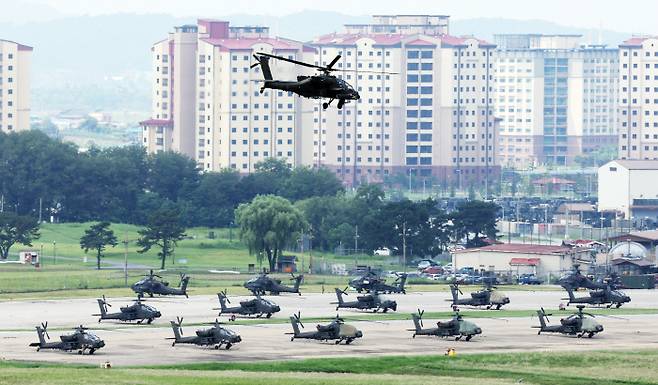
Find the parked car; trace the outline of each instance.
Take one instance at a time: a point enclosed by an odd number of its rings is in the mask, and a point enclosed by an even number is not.
[[[442,267],[438,266],[431,266],[422,270],[423,273],[426,274],[432,274],[434,275],[439,274],[443,274],[444,273],[444,269]]]
[[[542,283],[542,279],[541,281],[535,274],[523,274],[517,279],[518,284],[534,285],[538,285]]]
[[[420,261],[419,261],[417,265],[417,267],[419,270],[423,270],[429,267],[434,266],[438,266],[438,263],[430,259],[424,259]]]

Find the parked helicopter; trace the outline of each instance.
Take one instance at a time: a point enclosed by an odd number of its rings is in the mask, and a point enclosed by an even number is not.
[[[72,351],[77,350],[78,354],[83,354],[86,352],[91,355],[97,350],[105,346],[105,342],[92,333],[88,332],[88,328],[81,325],[75,328],[73,334],[63,335],[60,336],[60,341],[56,342],[47,342],[45,338],[50,339],[47,330],[48,323],[47,322],[35,327],[39,338],[39,342],[32,343],[28,346],[36,346],[38,352],[42,349],[50,349],[68,351]]]
[[[399,293],[406,294],[405,287],[404,289],[407,277],[407,273],[398,274],[396,273],[395,285],[390,285],[385,283],[385,280],[372,271],[368,270],[363,276],[350,280],[349,286],[353,288],[360,293],[364,291],[368,292],[393,293]]]
[[[145,277],[131,286],[131,288],[140,298],[147,294],[153,298],[154,294],[163,295],[184,295],[187,299],[188,295],[186,290],[190,279],[190,277],[183,273],[181,273],[180,278],[179,288],[173,288],[169,286],[169,283],[162,280],[158,280],[154,278],[162,278],[162,277],[153,273],[151,269],[149,274],[144,276]]]
[[[570,287],[564,287],[568,294],[568,298],[564,298],[564,300],[568,300],[567,305],[574,303],[578,304],[601,305],[606,305],[607,309],[613,306],[617,308],[621,307],[623,304],[631,301],[630,297],[618,290],[613,290],[610,285],[608,285],[601,289],[590,290],[588,296],[578,297],[574,296],[574,290]]]
[[[143,304],[140,297],[137,298],[132,305],[118,308],[121,311],[114,313],[108,313],[108,307],[112,306],[106,299],[104,295],[103,297],[98,299],[97,300],[100,310],[100,314],[93,314],[93,316],[100,316],[98,322],[105,320],[135,321],[140,324],[146,319],[148,324],[151,324],[155,318],[159,318],[161,314],[158,310],[151,306]]]
[[[466,341],[470,341],[474,335],[482,334],[482,329],[474,323],[463,319],[456,307],[454,307],[454,314],[452,320],[445,322],[437,321],[437,327],[433,328],[423,328],[423,323],[422,318],[424,314],[424,310],[418,309],[418,313],[412,313],[412,318],[414,323],[415,329],[407,329],[414,332],[411,338],[415,338],[416,335],[424,335],[444,337],[449,337],[456,336],[455,340],[460,340],[463,336]]]
[[[497,290],[492,286],[490,281],[486,281],[485,286],[482,290],[471,293],[471,298],[459,299],[459,294],[463,295],[463,292],[459,288],[457,284],[451,284],[450,287],[452,298],[446,301],[451,301],[453,306],[460,305],[479,307],[485,306],[487,310],[494,308],[498,310],[504,305],[510,303],[510,299],[503,293]]]
[[[580,338],[586,335],[587,337],[592,338],[594,335],[603,331],[603,326],[597,322],[592,314],[583,312],[584,305],[577,305],[578,312],[560,320],[560,325],[546,325],[551,322],[548,317],[552,315],[545,312],[543,308],[542,308],[536,312],[540,322],[540,326],[534,326],[532,327],[540,329],[537,334],[541,334],[542,332],[568,334],[569,335],[576,335]]]
[[[345,324],[344,320],[337,315],[329,324],[324,325],[316,324],[316,331],[302,332],[299,327],[305,328],[301,321],[301,316],[299,312],[297,314],[293,314],[290,319],[293,329],[293,333],[285,333],[288,334],[292,334],[291,341],[295,339],[309,339],[326,341],[333,340],[337,344],[344,341],[347,344],[351,344],[354,340],[363,336],[362,332],[351,325]]]
[[[257,318],[259,318],[266,314],[266,318],[270,318],[275,313],[280,312],[280,307],[271,301],[261,298],[258,293],[254,299],[244,301],[240,301],[239,306],[229,307],[227,305],[230,301],[227,296],[226,291],[218,293],[218,297],[220,305],[220,309],[216,308],[212,310],[220,310],[218,315],[227,314],[232,314],[230,320],[235,320],[236,315],[250,316],[255,314]]]
[[[182,324],[183,318],[178,316],[176,321],[170,321],[174,334],[174,338],[167,338],[169,339],[173,339],[172,346],[179,344],[192,344],[202,346],[212,346],[216,349],[219,349],[223,344],[226,350],[230,349],[235,344],[241,342],[241,337],[231,330],[222,327],[220,322],[216,319],[214,323],[209,323],[213,327],[206,329],[201,329],[196,331],[196,335],[187,337],[183,336]]]
[[[343,290],[336,288],[335,289],[338,302],[332,302],[332,304],[336,304],[336,310],[343,308],[350,308],[364,310],[372,310],[377,313],[380,309],[384,313],[388,312],[389,309],[393,311],[397,311],[397,305],[396,301],[382,298],[379,293],[375,292],[357,297],[356,301],[345,302],[342,295],[348,295],[347,287]]]
[[[269,291],[271,295],[277,295],[284,292],[302,294],[299,290],[300,285],[303,279],[303,275],[296,276],[291,273],[292,279],[295,282],[293,287],[286,286],[281,284],[281,280],[270,277],[264,273],[245,282],[243,286],[249,290],[255,295],[264,295]]]

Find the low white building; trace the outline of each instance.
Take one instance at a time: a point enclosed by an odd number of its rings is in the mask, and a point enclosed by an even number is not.
[[[658,221],[658,183],[658,160],[613,160],[600,167],[598,171],[598,211],[614,211],[620,213],[627,219],[634,219],[646,218]]]
[[[499,273],[504,273],[508,272],[516,275],[533,273],[540,277],[545,277],[549,274],[557,276],[572,269],[574,263],[583,262],[590,262],[592,258],[590,250],[559,245],[511,244],[498,244],[476,248],[455,251],[452,255],[453,266],[457,269],[471,267],[479,271],[491,271]]]

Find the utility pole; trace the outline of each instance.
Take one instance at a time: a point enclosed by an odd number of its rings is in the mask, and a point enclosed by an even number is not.
[[[359,236],[358,231],[358,225],[355,226],[355,230],[354,241],[355,241],[354,245],[354,256],[355,270],[358,265],[358,257],[357,259],[358,251],[358,240]]]
[[[4,212],[4,194],[3,194],[1,195],[0,196],[0,213]]]
[[[128,240],[124,238],[123,242],[124,246],[124,284],[127,288],[128,286],[128,245],[129,241]]]
[[[403,267],[405,274],[406,272],[406,222],[407,221],[403,222]]]
[[[39,219],[38,221],[40,225],[42,222],[42,198],[39,198]]]
[[[54,264],[56,264],[56,241],[53,241],[53,252]]]

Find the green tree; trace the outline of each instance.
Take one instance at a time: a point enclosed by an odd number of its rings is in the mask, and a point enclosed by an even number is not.
[[[259,255],[266,254],[270,271],[275,271],[277,260],[285,246],[297,238],[299,233],[308,226],[300,210],[296,208],[286,198],[270,195],[255,197],[252,202],[241,204],[235,211],[236,222],[240,229],[240,237],[248,246],[250,253]]]
[[[117,239],[114,233],[110,228],[110,222],[104,221],[90,226],[90,228],[86,229],[84,234],[80,240],[80,246],[86,253],[90,250],[96,250],[97,265],[97,269],[101,270],[101,258],[104,257],[103,252],[108,245],[114,247],[118,244]]]
[[[27,216],[23,216],[3,211],[0,215],[0,259],[5,260],[8,258],[10,248],[16,243],[28,246],[32,246],[32,241],[39,238],[39,224],[34,218]]]
[[[142,253],[148,252],[154,246],[158,246],[160,249],[158,256],[161,260],[161,269],[165,268],[166,258],[172,254],[177,242],[181,240],[186,236],[185,229],[180,223],[180,213],[178,209],[169,205],[165,205],[154,212],[148,217],[148,222],[146,228],[138,232],[140,236],[136,244],[142,248],[137,252]]]
[[[485,237],[496,239],[496,231],[497,213],[500,207],[494,203],[474,200],[476,201],[467,201],[460,205],[451,215],[454,231],[454,236],[457,241],[465,238],[467,247],[475,247],[484,245],[482,239]]]
[[[295,201],[315,196],[332,196],[343,191],[343,186],[334,173],[324,167],[316,169],[304,166],[294,168],[285,182],[279,194],[280,195],[289,199]]]
[[[149,167],[149,175],[147,183],[147,187],[149,191],[157,193],[162,197],[174,202],[186,197],[199,185],[200,176],[196,162],[192,159],[180,154],[172,152],[161,152],[150,156],[148,163]]]

